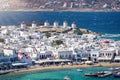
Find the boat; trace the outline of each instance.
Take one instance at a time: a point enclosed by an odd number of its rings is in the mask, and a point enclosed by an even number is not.
[[[87,76],[91,76],[98,77],[98,75],[101,75],[105,73],[103,72],[99,72],[95,73],[86,73],[83,75]]]
[[[108,69],[115,73],[120,71],[120,67],[115,68],[112,67]]]
[[[83,74],[86,76],[96,76],[97,78],[97,74],[87,73]]]
[[[118,67],[113,70],[115,72],[116,72],[120,71],[120,67]]]
[[[108,71],[104,71],[104,74],[99,74],[98,77],[102,77],[100,78],[105,77],[112,75],[112,72]]]
[[[110,70],[114,70],[114,68],[112,67],[110,68],[108,69]]]
[[[8,71],[2,71],[1,73],[0,71],[0,75],[8,74],[10,72]]]
[[[71,80],[69,76],[65,76],[64,79],[65,80]]]
[[[81,69],[77,69],[78,72],[82,72],[84,70]]]
[[[114,78],[115,77],[119,77],[120,79],[120,72],[115,72],[117,73],[113,73]]]

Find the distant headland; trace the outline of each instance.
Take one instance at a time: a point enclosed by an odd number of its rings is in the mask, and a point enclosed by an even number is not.
[[[2,0],[2,3],[0,0],[1,5],[0,6],[0,11],[71,11],[86,12],[102,12],[106,11],[104,12],[115,11],[120,11],[120,0],[64,0],[66,1],[62,0]]]
[[[47,20],[43,23],[45,24],[41,24],[34,21],[31,23],[27,23],[23,21],[20,26],[21,26],[22,29],[25,29],[29,27],[27,26],[32,26],[30,30],[29,28],[29,31],[36,32],[42,32],[47,33],[45,32],[50,33],[48,32],[53,33],[61,33],[76,34],[80,35],[85,34],[92,34],[100,36],[101,34],[97,32],[93,32],[93,31],[82,28],[78,28],[75,22],[71,23],[71,26],[69,26],[67,21],[65,21],[64,20],[63,25],[59,25],[59,22],[58,21],[54,21],[53,24],[54,25],[50,25],[49,21]],[[40,26],[38,29],[37,26]]]

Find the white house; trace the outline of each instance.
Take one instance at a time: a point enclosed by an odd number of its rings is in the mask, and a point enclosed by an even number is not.
[[[81,37],[81,38],[90,40],[97,39],[97,35],[89,34],[83,34]]]
[[[74,59],[76,59],[84,61],[88,60],[89,54],[89,53],[83,50],[79,50],[77,49],[73,51],[73,55]]]
[[[90,53],[92,60],[93,61],[97,61],[99,57],[100,53],[99,55],[99,51],[94,50],[90,52]]]
[[[52,51],[41,51],[37,53],[37,58],[40,59],[46,59],[52,57],[53,54]]]
[[[17,60],[17,55],[18,57],[16,50],[12,49],[5,49],[3,50],[4,56],[9,58],[9,60],[13,61]]]
[[[9,30],[7,29],[5,29],[0,32],[5,35],[8,34],[9,34]]]
[[[72,59],[72,51],[59,51],[56,53],[56,57],[59,59]]]
[[[26,38],[28,37],[30,33],[26,31],[20,31],[20,36]]]
[[[103,49],[99,51],[99,56],[98,60],[101,61],[110,61],[112,58],[115,53],[116,55],[116,53],[115,49]]]

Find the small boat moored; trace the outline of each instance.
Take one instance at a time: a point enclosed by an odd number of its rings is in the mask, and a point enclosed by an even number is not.
[[[84,70],[81,69],[77,69],[78,72],[82,72]]]
[[[100,71],[102,72],[90,73],[86,73],[83,75],[87,76],[100,77],[104,77],[108,76],[112,74],[112,72],[104,71]]]
[[[112,67],[110,68],[108,69],[110,70],[114,70],[114,68]]]
[[[103,78],[101,77],[106,77],[112,75],[112,72],[106,71],[104,71],[104,74],[101,74],[97,76],[99,77]]]
[[[98,75],[103,74],[105,73],[102,72],[99,72],[95,73],[86,73],[83,75],[88,76],[98,77]]]
[[[8,71],[2,71],[1,73],[0,71],[0,75],[8,74],[10,72]]]
[[[65,76],[64,79],[65,80],[71,80],[69,76]]]
[[[115,72],[117,73],[113,73],[114,78],[115,77],[119,77],[120,79],[120,72]]]

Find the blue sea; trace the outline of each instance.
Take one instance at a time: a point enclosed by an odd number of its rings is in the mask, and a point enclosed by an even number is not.
[[[94,73],[100,71],[105,71],[110,69],[107,67],[93,67],[91,68],[80,68],[84,71],[82,72],[78,72],[77,69],[70,69],[56,70],[41,71],[33,72],[25,73],[11,74],[6,75],[2,76],[0,76],[0,80],[64,80],[65,75],[66,76],[68,76],[72,79],[70,80],[120,80],[120,78],[116,78],[112,76],[107,77],[103,78],[93,77],[84,76],[85,73]]]
[[[47,20],[49,21],[52,26],[53,24],[53,23],[56,19],[59,23],[59,25],[62,25],[65,20],[68,22],[69,26],[70,26],[72,22],[76,22],[78,28],[84,28],[97,32],[104,34],[107,34],[104,37],[117,40],[120,40],[120,12],[38,12],[40,11],[32,12],[17,11],[13,12],[7,11],[2,12],[1,10],[0,15],[0,25],[21,25],[19,24],[23,21],[28,22],[36,21],[37,22],[43,23]]]

